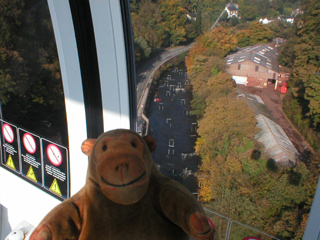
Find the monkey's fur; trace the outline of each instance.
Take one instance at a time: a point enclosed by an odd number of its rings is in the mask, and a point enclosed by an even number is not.
[[[192,235],[196,240],[213,240],[214,231],[209,224],[202,208],[190,192],[177,182],[161,174],[158,170],[152,158],[151,152],[155,149],[156,144],[153,138],[148,136],[143,138],[133,131],[121,129],[117,129],[104,133],[97,139],[86,139],[82,145],[82,150],[89,158],[86,185],[76,194],[55,207],[42,221],[32,234],[30,240],[69,240],[73,239],[88,240],[139,240],[149,239],[154,240],[185,240],[189,239],[188,235]]]

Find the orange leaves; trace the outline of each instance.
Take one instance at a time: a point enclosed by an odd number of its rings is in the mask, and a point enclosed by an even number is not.
[[[235,37],[226,29],[222,27],[217,27],[213,31],[205,33],[196,39],[196,44],[192,48],[189,53],[186,62],[188,72],[192,72],[191,68],[194,64],[195,57],[199,55],[204,55],[208,57],[213,56],[223,57],[231,51],[235,49],[237,45],[237,41]]]

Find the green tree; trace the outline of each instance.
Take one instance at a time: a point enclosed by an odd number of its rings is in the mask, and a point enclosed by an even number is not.
[[[26,1],[16,0],[12,1],[4,0],[0,0],[0,7],[1,28],[0,39],[0,82],[2,86],[0,89],[0,97],[2,105],[3,118],[17,125],[23,126],[30,130],[46,136],[45,131],[41,131],[41,120],[50,119],[52,126],[59,126],[62,132],[66,132],[65,108],[60,69],[56,48],[49,10],[46,2],[41,2],[34,0]],[[67,138],[63,138],[63,144],[67,144]],[[59,134],[58,130],[53,134]],[[21,115],[26,116],[21,119]]]
[[[193,4],[195,8],[196,8],[198,12],[201,12],[202,18],[202,26],[201,28],[203,32],[208,31],[219,16],[220,14],[223,10],[225,8],[226,2],[225,0],[214,0],[216,1],[208,0],[192,0]]]
[[[172,43],[176,45],[186,41],[186,36],[185,25],[187,21],[186,12],[187,14],[186,10],[182,5],[182,3],[178,0],[174,0],[164,1],[165,0],[161,1],[161,11],[164,22],[164,28],[166,29],[165,33],[166,37],[166,40],[168,44]]]
[[[197,14],[197,17],[195,22],[194,23],[194,24],[195,31],[197,35],[198,37],[201,33],[202,35],[203,30],[202,29],[202,15],[200,10]]]
[[[246,6],[241,6],[241,7],[239,11],[240,16],[242,17],[242,21],[246,22],[247,21],[251,21],[255,20],[255,19],[257,15],[255,7],[252,5],[244,5]]]
[[[239,22],[239,21],[238,17],[234,16],[232,16],[229,21],[230,21],[230,22],[232,26],[236,26]]]
[[[0,46],[8,50],[13,50],[15,46],[14,45],[17,34],[23,22],[23,17],[22,10],[25,6],[25,2],[20,0],[6,1],[8,0],[1,0],[0,3],[0,23],[1,21],[0,28]]]
[[[282,50],[280,59],[282,63],[288,66],[292,66],[293,70],[292,86],[295,87],[295,91],[299,100],[300,104],[304,107],[306,115],[312,120],[312,127],[319,131],[320,125],[320,79],[319,75],[320,71],[320,47],[319,49],[320,41],[318,37],[320,22],[320,2],[313,0],[309,0],[305,2],[305,14],[299,17],[295,26],[293,34]]]
[[[262,24],[263,23],[255,22],[251,22],[249,26],[249,32],[251,41],[251,45],[258,43],[263,43],[271,41],[273,38],[274,34],[270,29],[269,27]]]
[[[166,31],[163,25],[162,17],[159,4],[153,3],[149,1],[146,1],[136,6],[136,11],[131,13],[133,31],[134,33],[135,53],[137,62],[141,59],[149,57],[150,54],[160,49],[162,46],[164,39],[163,33]]]
[[[197,176],[200,183],[199,196],[200,200],[208,202],[206,206],[231,218],[265,231],[282,239],[301,239],[305,228],[318,173],[310,170],[302,163],[292,169],[281,168],[268,159],[267,155],[261,154],[257,157],[253,157],[255,152],[263,152],[263,147],[255,142],[254,137],[256,132],[255,125],[256,121],[253,111],[245,101],[236,98],[236,85],[229,75],[225,73],[225,63],[220,65],[220,61],[232,47],[220,45],[220,36],[229,36],[231,31],[221,28],[217,30],[200,36],[186,58],[186,64],[194,92],[192,103],[192,113],[198,116],[198,136],[195,148],[197,154],[201,156],[201,162]],[[258,23],[250,23],[249,28],[245,30],[237,28],[237,38],[242,40],[242,44],[251,44],[269,41],[274,33],[268,28]],[[240,229],[232,239],[240,239],[244,238]],[[310,61],[305,55],[301,55],[301,61]],[[237,44],[233,36],[233,42],[229,42],[230,45]]]

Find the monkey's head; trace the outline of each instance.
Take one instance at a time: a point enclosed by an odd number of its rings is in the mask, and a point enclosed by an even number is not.
[[[107,198],[116,203],[126,205],[135,203],[141,200],[146,193],[149,185],[149,179],[155,165],[152,159],[151,152],[155,150],[156,144],[155,140],[151,136],[142,137],[133,131],[124,129],[118,129],[103,133],[96,139],[88,139],[83,142],[82,147],[82,151],[89,157],[88,178],[96,183]]]

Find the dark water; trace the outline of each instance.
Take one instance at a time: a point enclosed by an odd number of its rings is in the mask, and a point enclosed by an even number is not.
[[[186,73],[186,69],[180,69],[175,68],[164,73],[156,88],[148,108],[147,116],[150,121],[150,130],[149,135],[153,136],[157,142],[157,147],[153,155],[154,160],[160,167],[160,171],[164,174],[171,177],[185,185],[190,191],[195,192],[197,187],[196,180],[193,174],[198,170],[199,158],[194,155],[194,149],[196,138],[196,118],[189,115],[190,109],[190,101],[192,98],[191,88]]]

